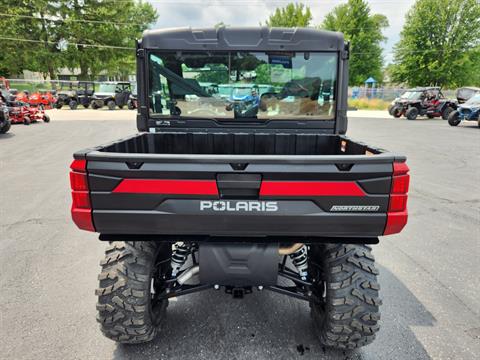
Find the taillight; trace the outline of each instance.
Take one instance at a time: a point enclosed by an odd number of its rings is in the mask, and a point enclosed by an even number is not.
[[[91,209],[88,190],[84,192],[82,191],[73,191],[72,193],[72,197],[73,205],[74,203],[77,208],[87,209]]]
[[[391,191],[392,194],[404,194],[408,193],[410,176],[408,174],[406,175],[394,176],[392,180],[392,184]]]
[[[409,169],[405,162],[394,162],[393,167],[393,173],[387,217],[385,229],[383,234],[386,235],[399,233],[407,223],[408,216],[407,209],[407,195],[409,187],[409,183],[410,177],[408,173]]]
[[[90,200],[86,170],[86,160],[74,160],[69,168],[73,169],[70,173],[70,181],[72,193],[72,203],[71,212],[74,223],[81,229],[89,231],[95,231],[92,218],[92,212]]]
[[[72,171],[71,173],[70,171],[70,177],[71,189],[77,191],[88,191],[87,177],[85,173],[81,173]]]

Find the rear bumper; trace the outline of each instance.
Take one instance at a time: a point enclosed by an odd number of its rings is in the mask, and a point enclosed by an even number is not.
[[[320,213],[289,215],[273,215],[217,214],[213,215],[193,214],[177,214],[158,211],[97,210],[93,210],[94,225],[97,232],[109,234],[179,235],[230,236],[285,236],[298,237],[302,236],[325,237],[374,237],[382,235],[386,225],[386,214],[348,214]]]

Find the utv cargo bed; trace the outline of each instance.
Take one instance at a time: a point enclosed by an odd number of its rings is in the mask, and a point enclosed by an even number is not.
[[[289,236],[374,238],[385,233],[394,163],[405,159],[339,135],[324,135],[304,133],[244,133],[239,132],[184,132],[142,133],[101,146],[75,153],[75,159],[85,160],[94,228],[98,232],[105,234],[195,235],[216,236]]]

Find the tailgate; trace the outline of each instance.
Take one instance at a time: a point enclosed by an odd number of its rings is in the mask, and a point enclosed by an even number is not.
[[[370,156],[365,155],[291,156],[266,155],[262,156],[220,155],[121,154],[92,151],[86,155],[86,167],[94,227],[96,231],[105,234],[196,235],[219,236],[301,236],[324,237],[375,237],[383,234],[387,224],[394,163],[402,163],[406,159],[387,153]]]

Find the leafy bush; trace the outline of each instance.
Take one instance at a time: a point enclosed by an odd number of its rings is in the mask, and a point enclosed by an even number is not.
[[[391,102],[380,99],[376,99],[361,98],[357,99],[350,99],[348,100],[348,104],[349,108],[355,108],[361,110],[386,110],[390,103]]]

